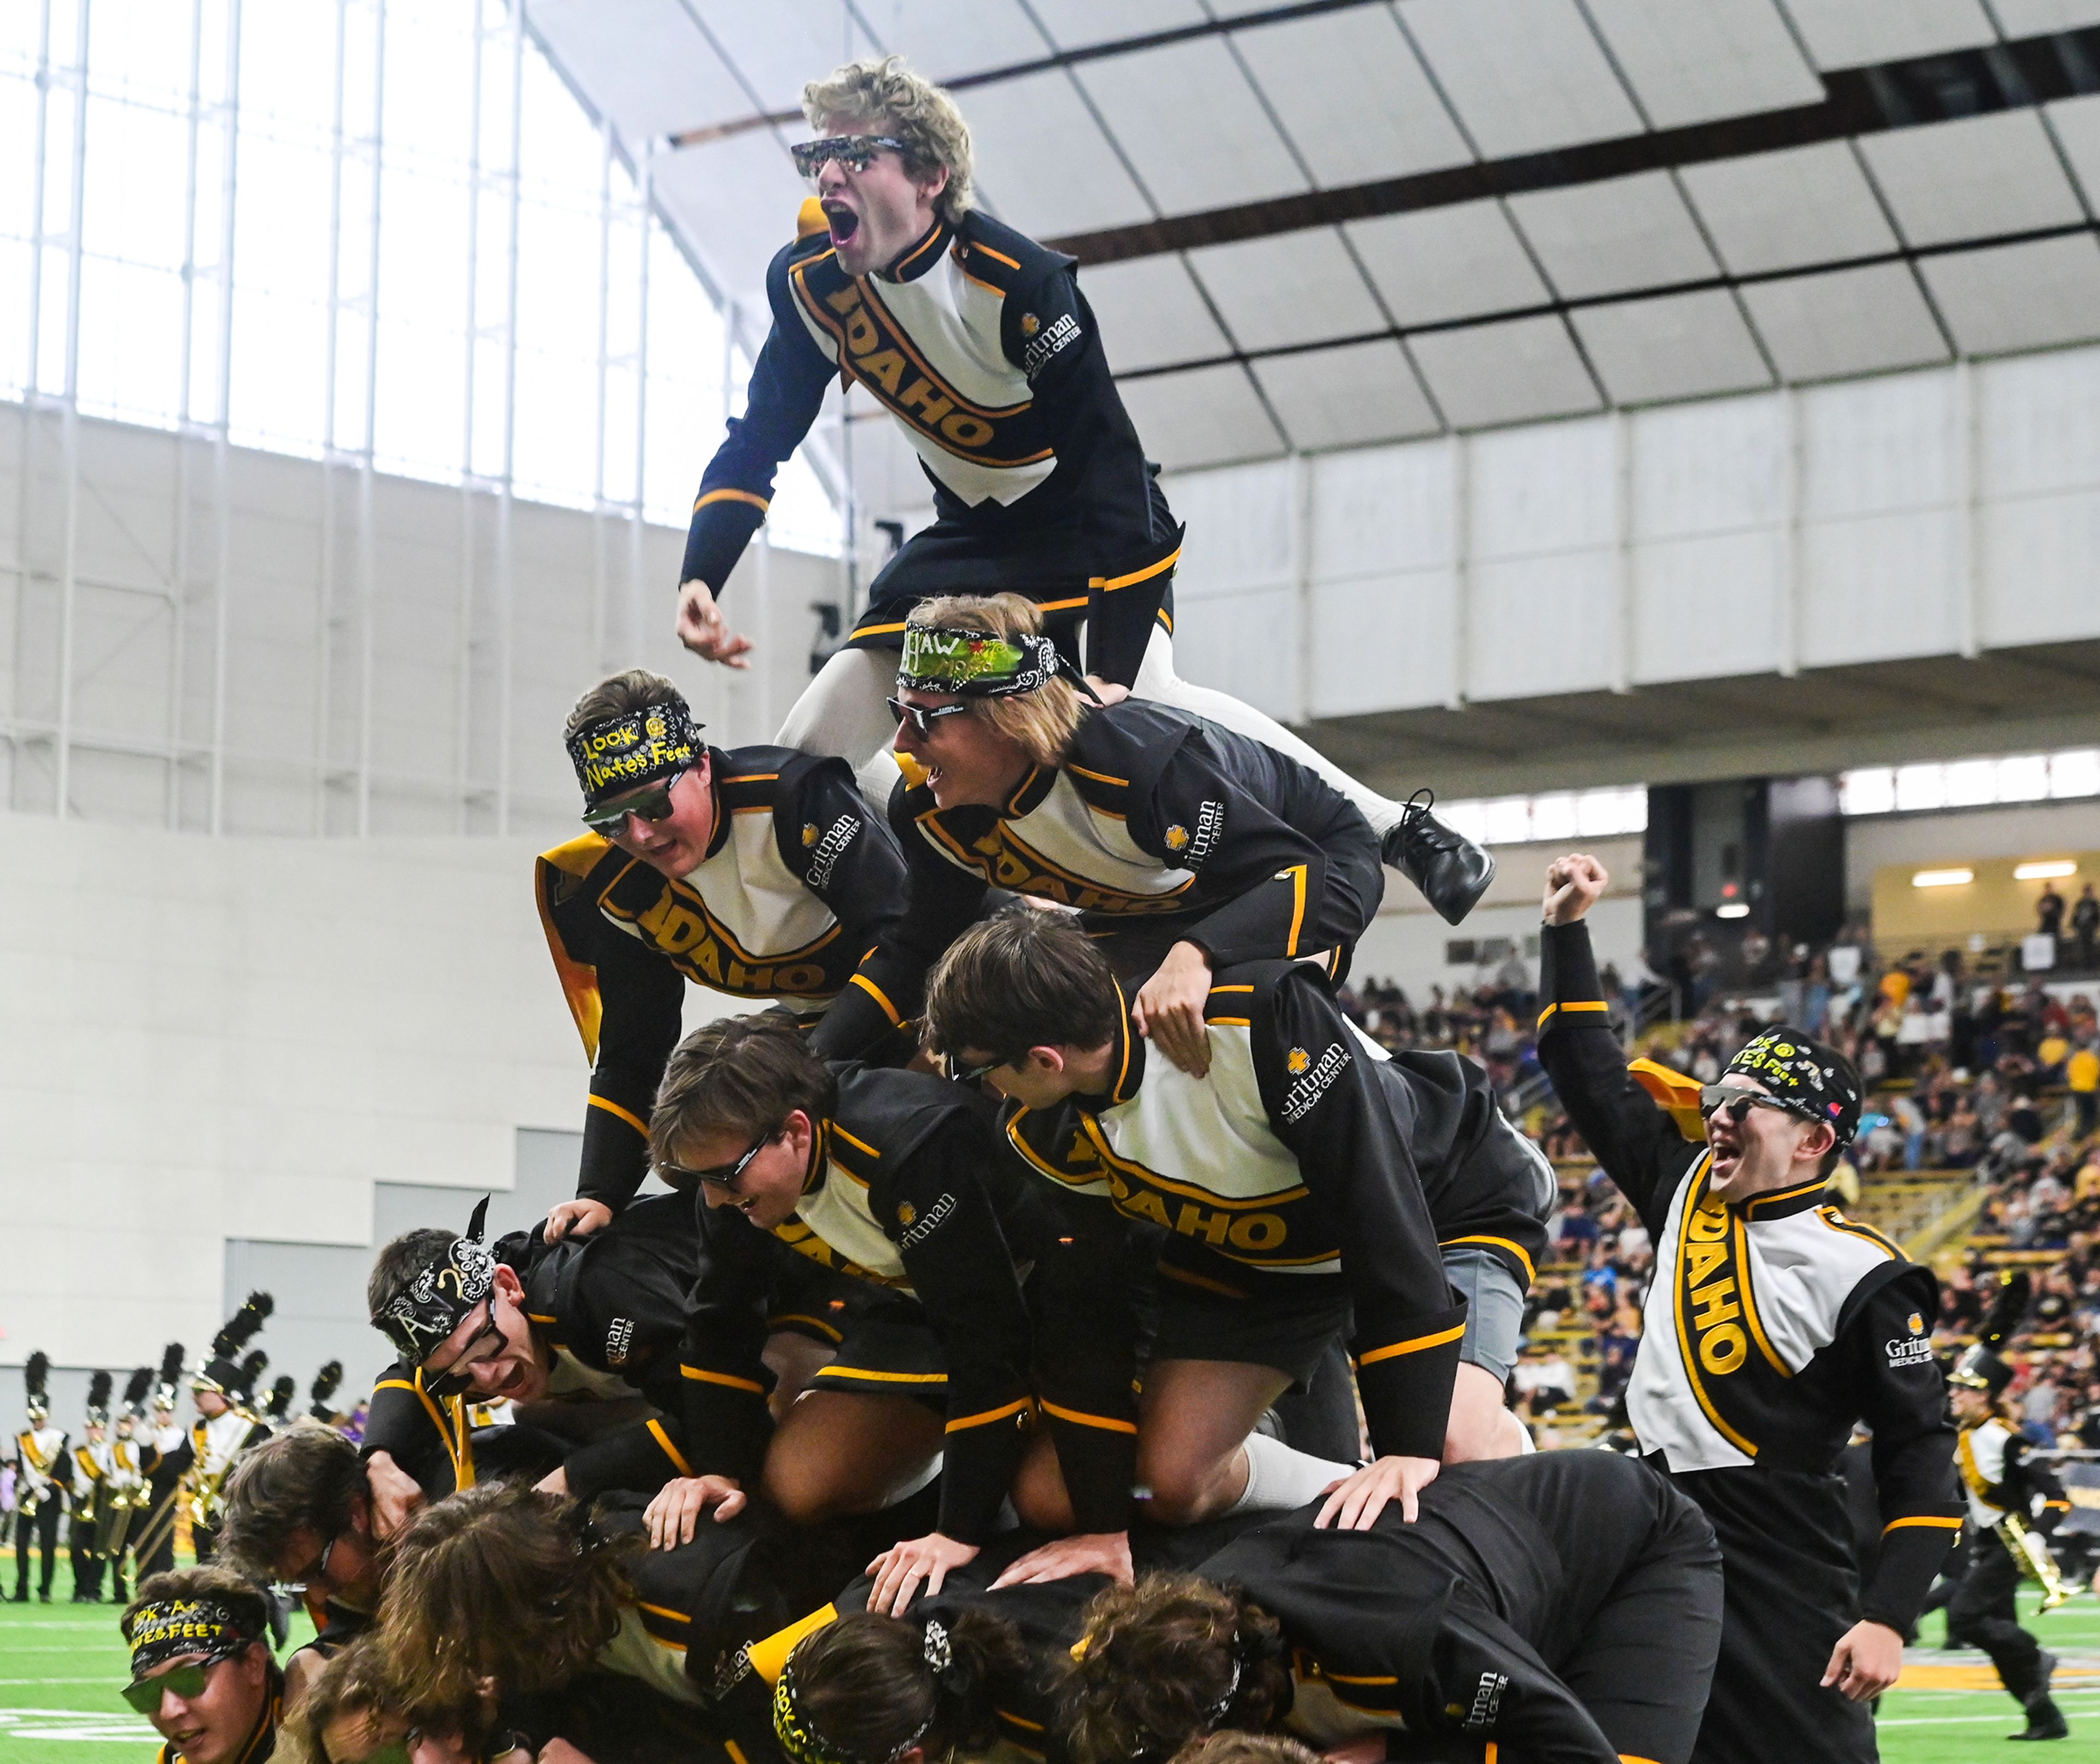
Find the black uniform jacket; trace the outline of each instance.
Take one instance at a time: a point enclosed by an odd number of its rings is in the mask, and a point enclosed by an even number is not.
[[[525,1288],[524,1306],[537,1341],[558,1366],[571,1360],[581,1374],[576,1394],[588,1398],[593,1383],[607,1396],[639,1394],[662,1414],[615,1427],[568,1452],[562,1462],[571,1493],[581,1499],[611,1488],[651,1491],[674,1475],[693,1475],[689,1422],[708,1407],[695,1397],[704,1387],[686,1374],[682,1357],[691,1290],[700,1268],[689,1197],[665,1194],[638,1202],[595,1234],[545,1244],[540,1227],[498,1240],[494,1254],[518,1273]],[[440,1494],[473,1482],[473,1449],[461,1402],[434,1400],[422,1388],[421,1373],[397,1362],[382,1374],[374,1390],[363,1444],[364,1451],[386,1450],[403,1470]],[[768,1292],[748,1295],[763,1331]],[[774,1326],[820,1333],[783,1317]],[[607,1374],[624,1385],[604,1386]]]
[[[1720,1563],[1710,1528],[1691,1504],[1630,1458],[1585,1452],[1560,1465],[1541,1455],[1448,1466],[1423,1493],[1415,1524],[1388,1506],[1368,1533],[1313,1527],[1317,1502],[1245,1533],[1196,1567],[1202,1578],[1236,1588],[1280,1621],[1296,1686],[1291,1725],[1317,1744],[1333,1744],[1369,1727],[1404,1727],[1409,1736],[1448,1734],[1494,1742],[1486,1754],[1556,1764],[1617,1764],[1621,1754],[1558,1672],[1593,1629],[1599,1612],[1638,1565],[1666,1559],[1671,1569],[1644,1621],[1621,1614],[1612,1627],[1625,1639],[1646,1642],[1632,1662],[1698,1709],[1720,1636]],[[1641,1689],[1630,1682],[1606,1694],[1638,1704]]]
[[[1095,1221],[1064,1219],[1062,1202],[1034,1184],[1001,1140],[992,1109],[976,1091],[920,1074],[845,1064],[834,1112],[822,1125],[798,1210],[770,1235],[757,1231],[732,1208],[701,1209],[699,1268],[685,1374],[696,1469],[750,1478],[766,1440],[763,1310],[755,1302],[783,1246],[884,1295],[863,1329],[917,1325],[932,1330],[946,1364],[937,1372],[918,1361],[860,1371],[851,1341],[838,1364],[818,1372],[815,1389],[837,1371],[858,1390],[873,1380],[898,1394],[945,1397],[946,1436],[939,1529],[960,1541],[981,1544],[991,1531],[1022,1453],[1039,1391],[1064,1456],[1086,1463],[1100,1453],[1097,1430],[1061,1421],[1061,1414],[1092,1411],[1128,1391],[1127,1297],[1088,1241]],[[1046,1338],[1035,1343],[1017,1266],[1025,1269]],[[1121,1524],[1119,1501],[1109,1523],[1082,1529],[1115,1529]]]
[[[1544,928],[1538,1055],[1569,1118],[1606,1173],[1635,1208],[1657,1246],[1655,1272],[1628,1405],[1641,1444],[1681,1475],[1757,1467],[1833,1477],[1855,1420],[1868,1423],[1885,1532],[1879,1563],[1863,1597],[1864,1614],[1902,1633],[1908,1629],[1961,1524],[1945,1386],[1930,1343],[1938,1294],[1931,1272],[1838,1210],[1820,1179],[1725,1206],[1707,1197],[1709,1156],[1630,1073],[1608,1021],[1586,925]],[[1842,1542],[1846,1533],[1834,1479],[1828,1531]],[[1806,1535],[1800,1515],[1774,1515],[1790,1535]]]
[[[540,856],[535,875],[540,911],[554,964],[593,1068],[578,1193],[620,1209],[648,1173],[647,1121],[667,1060],[679,1038],[686,982],[745,998],[776,999],[815,1020],[812,1043],[830,1057],[872,1057],[918,1008],[909,968],[882,950],[906,888],[903,863],[887,828],[871,822],[845,762],[777,747],[708,748],[715,799],[715,834],[706,859],[690,876],[675,881],[590,833]]]
[[[1171,1275],[1234,1293],[1246,1273],[1346,1279],[1354,1309],[1353,1356],[1373,1445],[1379,1453],[1440,1458],[1467,1308],[1447,1283],[1417,1144],[1453,1146],[1478,1106],[1455,1064],[1445,1087],[1392,1080],[1389,1061],[1341,1014],[1323,974],[1306,963],[1263,963],[1221,971],[1206,1006],[1212,1066],[1197,1080],[1155,1055],[1121,1014],[1106,1095],[1074,1096],[1047,1116],[1011,1106],[1005,1118],[1010,1140],[1039,1173],[1067,1192],[1088,1196],[1171,1234],[1162,1266]],[[1498,1240],[1535,1256],[1542,1242],[1538,1224],[1493,1212]],[[1457,1237],[1468,1233],[1464,1159],[1449,1169],[1445,1191]]]
[[[1048,598],[1048,582],[927,583],[932,593],[1029,588],[1047,611],[1088,614],[1094,671],[1124,686],[1136,677],[1180,542],[1114,381],[1094,317],[1077,284],[1073,262],[974,209],[953,226],[940,221],[887,271],[860,279],[846,276],[820,226],[779,252],[767,273],[773,326],[750,379],[747,404],[706,470],[695,504],[682,573],[719,592],[769,505],[776,470],[808,434],[832,379],[859,386],[894,417],[927,471],[941,525],[978,535],[1004,552],[1025,556],[1030,536],[1072,529],[1076,568],[1061,598]],[[856,637],[898,644],[902,615],[886,592],[886,570]]]
[[[1307,766],[1207,721],[1146,701],[1127,699],[1085,714],[1061,765],[1032,769],[1003,806],[937,807],[929,786],[898,783],[889,815],[910,871],[910,906],[890,935],[917,968],[930,966],[982,911],[991,888],[1047,898],[1074,909],[1124,976],[1154,968],[1174,942],[1189,941],[1206,952],[1214,970],[1248,961],[1324,954],[1337,977],[1383,897],[1379,840],[1360,811]]]

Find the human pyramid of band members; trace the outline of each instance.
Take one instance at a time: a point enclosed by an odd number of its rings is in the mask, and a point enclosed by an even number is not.
[[[1830,1203],[1824,1184],[1859,1123],[1859,1079],[1841,1055],[1782,1026],[1753,1039],[1714,1085],[1624,1060],[1582,920],[1608,879],[1588,856],[1561,858],[1545,877],[1540,1056],[1570,1117],[1657,1246],[1628,1416],[1639,1451],[1538,1453],[1505,1401],[1555,1180],[1472,1063],[1452,1052],[1385,1053],[1342,1014],[1333,990],[1395,867],[1454,924],[1489,885],[1493,862],[1415,800],[1378,797],[1264,716],[1173,671],[1171,584],[1181,536],[1123,408],[1072,263],[971,206],[968,135],[950,97],[893,61],[851,64],[806,90],[812,201],[768,273],[774,329],[695,505],[677,621],[689,649],[730,667],[747,659],[716,598],[835,377],[886,406],[925,464],[938,515],[875,579],[869,609],[769,747],[713,747],[670,679],[629,669],[585,692],[567,723],[587,831],[537,861],[540,915],[592,1069],[577,1194],[528,1234],[437,1223],[385,1245],[369,1278],[370,1317],[395,1349],[357,1444],[310,1418],[272,1429],[254,1406],[258,1294],[192,1382],[203,1418],[187,1440],[167,1427],[183,1359],[133,1380],[116,1439],[74,1454],[136,1530],[131,1700],[168,1739],[164,1764],[254,1764],[281,1744],[320,1764],[505,1759],[919,1764],[1010,1749],[1083,1764],[1176,1759],[1868,1760],[1872,1709],[1966,1516],[1977,1535],[1957,1605],[2041,1740],[2063,1734],[2043,1655],[2011,1618],[2050,1481],[1993,1414],[2008,1312],[1959,1362],[1960,1433],[1930,1343],[1934,1277]],[[64,1445],[33,1413],[19,1572],[55,1534]],[[1834,1462],[1866,1427],[1884,1531],[1862,1577]],[[320,1634],[277,1670],[271,1585],[300,1587]],[[753,1006],[680,1038],[689,982]],[[171,1568],[179,1495],[205,1566]],[[121,1571],[124,1518],[91,1544]]]

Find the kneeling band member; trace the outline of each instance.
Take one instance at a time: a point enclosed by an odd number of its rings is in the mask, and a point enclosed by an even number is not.
[[[1079,1515],[1084,1529],[1116,1529],[1127,1501],[1127,1453],[1094,1427],[1062,1421],[1126,1400],[1132,1371],[1127,1296],[1101,1277],[1113,1266],[1088,1239],[1090,1219],[1070,1219],[1011,1154],[981,1093],[924,1074],[819,1061],[789,1024],[761,1017],[728,1019],[695,1032],[672,1056],[651,1127],[661,1174],[703,1197],[701,1264],[686,1353],[691,1462],[704,1475],[689,1489],[695,1505],[750,1484],[763,1453],[763,1486],[775,1506],[800,1524],[876,1509],[942,1466],[938,1529],[888,1551],[877,1583],[880,1600],[900,1604],[975,1556],[994,1528],[1028,1441],[1039,1387],[1052,1437],[1093,1500]],[[749,1296],[785,1250],[864,1285],[872,1301],[765,1444],[761,1333]],[[679,1535],[691,1537],[690,1513],[678,1515]]]
[[[719,748],[706,744],[682,695],[668,679],[638,668],[611,677],[582,696],[569,717],[566,741],[585,797],[587,833],[542,855],[536,866],[539,906],[554,961],[593,1066],[577,1198],[553,1209],[548,1238],[597,1229],[629,1201],[648,1171],[647,1118],[666,1060],[678,1039],[686,983],[744,998],[777,1001],[809,1026],[816,1045],[831,1058],[910,1057],[898,1025],[916,1011],[916,994],[884,943],[906,889],[903,864],[886,827],[868,812],[840,761],[774,747]]]
[[[1957,1434],[1956,1459],[1968,1503],[1971,1528],[1968,1566],[1946,1607],[1949,1643],[1977,1647],[1989,1656],[2006,1691],[2027,1713],[2027,1728],[2010,1739],[2039,1741],[2067,1737],[2068,1724],[2050,1695],[2050,1680],[2058,1659],[2018,1624],[2015,1594],[2023,1577],[2042,1582],[2045,1612],[2068,1599],[2045,1539],[2069,1510],[2068,1497],[2054,1471],[2031,1455],[2030,1443],[1999,1411],[2014,1369],[1998,1352],[2019,1328],[2030,1297],[2027,1277],[2023,1272],[2009,1280],[1981,1326],[1976,1343],[1961,1353],[1948,1379]]]
[[[1025,600],[1008,596],[929,601],[912,612],[898,676],[896,747],[920,783],[897,788],[889,816],[910,872],[910,903],[890,936],[917,965],[929,965],[982,914],[993,886],[1071,907],[1122,976],[1150,974],[1135,999],[1136,1023],[1178,1065],[1200,1075],[1209,1061],[1202,1013],[1214,969],[1246,961],[1317,956],[1339,974],[1384,892],[1375,836],[1361,814],[1312,772],[1271,749],[1185,713],[1139,700],[1090,705]]]
[[[684,1374],[681,1352],[699,1260],[689,1200],[669,1194],[634,1203],[604,1230],[549,1246],[540,1232],[508,1233],[492,1247],[482,1241],[483,1201],[463,1237],[430,1228],[404,1234],[382,1250],[368,1286],[373,1321],[401,1356],[377,1383],[362,1444],[382,1537],[390,1536],[421,1497],[435,1498],[475,1481],[477,1443],[465,1408],[469,1398],[528,1405],[545,1399],[571,1403],[642,1400],[660,1413],[619,1420],[576,1445],[528,1426],[487,1430],[479,1449],[505,1449],[504,1470],[545,1471],[541,1487],[585,1497],[615,1487],[647,1493],[688,1473],[686,1411],[700,1385]],[[804,1287],[771,1293],[772,1327],[831,1345],[852,1289],[811,1266]]]
[[[1703,1086],[1643,1062],[1630,1074],[1608,1015],[1583,916],[1609,880],[1594,858],[1558,859],[1546,878],[1539,1056],[1571,1121],[1653,1237],[1656,1264],[1626,1404],[1641,1448],[1712,1519],[1725,1561],[1727,1597],[1722,1652],[1696,1756],[1703,1763],[1776,1757],[1850,1764],[1876,1755],[1869,1701],[1899,1675],[1902,1643],[1960,1526],[1945,1386],[1930,1346],[1938,1296],[1933,1275],[1830,1203],[1824,1186],[1860,1120],[1859,1080],[1842,1056],[1783,1026],[1761,1033],[1733,1057],[1718,1084]],[[1839,1460],[1856,1420],[1872,1428],[1873,1469],[1885,1531],[1872,1583],[1859,1588]]]
[[[153,1575],[145,1581],[120,1622],[130,1655],[131,1682],[122,1691],[126,1702],[151,1722],[165,1741],[157,1764],[263,1764],[275,1748],[284,1687],[269,1646],[270,1605],[262,1590],[224,1568],[210,1566]]]
[[[959,1074],[987,1079],[1009,1098],[1008,1138],[1055,1188],[1111,1206],[1138,1228],[1163,1228],[1159,1307],[1136,1432],[1137,1476],[1156,1520],[1188,1524],[1237,1506],[1295,1506],[1343,1476],[1327,1515],[1365,1525],[1389,1497],[1411,1503],[1444,1454],[1491,1456],[1520,1449],[1500,1394],[1515,1353],[1524,1282],[1542,1247],[1551,1171],[1497,1112],[1480,1074],[1453,1056],[1401,1066],[1352,1029],[1318,972],[1304,963],[1252,964],[1220,975],[1206,1017],[1213,1064],[1201,1080],[1150,1058],[1104,957],[1066,915],[1021,911],[978,924],[957,940],[928,982],[929,1038]],[[1338,1333],[1350,1335],[1375,1464],[1357,1475],[1250,1434],[1264,1410],[1310,1373]],[[1467,1372],[1468,1305],[1453,1291],[1439,1237],[1462,1255],[1482,1250],[1496,1259],[1498,1298],[1480,1321],[1503,1339],[1477,1339]],[[1047,1461],[1036,1459],[1017,1499],[1025,1519],[1054,1532],[1070,1526]]]
[[[1076,627],[1086,622],[1091,675],[1107,686],[1196,713],[1292,756],[1356,802],[1385,841],[1387,853],[1454,924],[1488,885],[1493,861],[1419,806],[1378,796],[1273,719],[1235,698],[1181,681],[1173,671],[1171,586],[1182,537],[1120,397],[1073,263],[973,206],[969,134],[950,95],[891,59],[852,63],[804,90],[805,112],[823,137],[794,149],[817,194],[765,276],[773,326],[751,378],[746,407],[707,469],[695,505],[682,571],[678,633],[690,650],[738,667],[752,646],[726,625],[715,599],[767,509],[776,470],[807,434],[831,384],[858,385],[895,418],[931,480],[937,517],[877,573],[859,624],[792,711],[779,736],[782,746],[846,757],[881,800],[895,774],[882,758],[890,660],[913,605],[929,596],[1008,589],[1035,603],[1076,664]]]

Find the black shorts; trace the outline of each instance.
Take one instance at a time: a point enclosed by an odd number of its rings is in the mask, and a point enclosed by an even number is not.
[[[783,1330],[801,1334],[826,1347],[838,1347],[877,1308],[885,1296],[880,1291],[778,1244],[777,1267],[770,1289],[767,1318],[768,1333]]]
[[[948,1363],[943,1344],[915,1302],[895,1296],[888,1303],[871,1308],[845,1334],[832,1361],[817,1371],[810,1389],[912,1398],[945,1416],[948,1400]]]
[[[1348,1282],[1341,1274],[1275,1274],[1246,1267],[1176,1244],[1168,1246],[1157,1267],[1156,1318],[1148,1356],[1154,1360],[1187,1359],[1238,1362],[1269,1366],[1289,1377],[1293,1391],[1304,1391],[1331,1341],[1350,1332],[1352,1308]]]
[[[924,600],[947,595],[1016,593],[1035,603],[1043,611],[1045,631],[1077,664],[1077,632],[1088,611],[1096,557],[1078,510],[1061,519],[1025,528],[1008,525],[987,526],[944,516],[913,536],[878,573],[869,587],[869,603],[847,642],[849,647],[900,649],[905,623],[911,609]],[[1155,483],[1152,492],[1162,531],[1169,535],[1156,558],[1131,572],[1136,579],[1117,592],[1142,596],[1156,608],[1153,616],[1171,634],[1172,628],[1172,575],[1181,540]]]

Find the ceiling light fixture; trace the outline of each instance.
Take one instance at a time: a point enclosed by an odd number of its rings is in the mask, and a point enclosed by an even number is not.
[[[1966,884],[1974,880],[1974,872],[1970,867],[1922,870],[1915,873],[1912,880],[1912,887],[1926,889]]]
[[[2015,867],[2014,875],[2015,880],[2024,881],[2058,879],[2075,875],[2079,867],[2074,860],[2050,860],[2024,862]]]
[[[1747,903],[1738,902],[1732,902],[1718,906],[1714,910],[1716,917],[1723,919],[1736,919],[1748,917],[1750,909]]]

